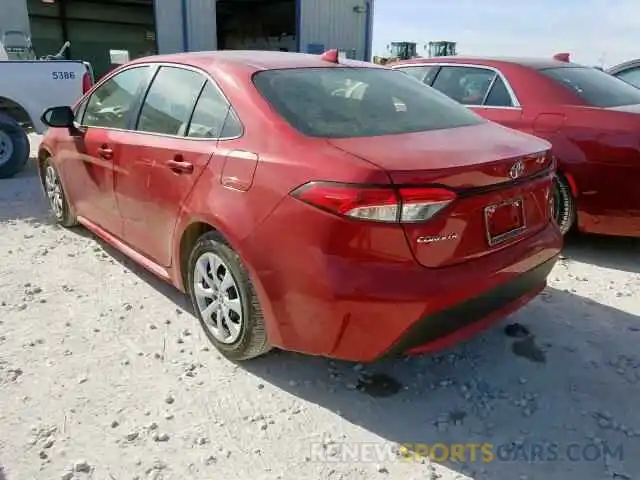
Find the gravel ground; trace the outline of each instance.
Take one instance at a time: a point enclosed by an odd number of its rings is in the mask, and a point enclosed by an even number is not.
[[[0,480],[57,479],[375,479],[546,479],[640,479],[640,414],[637,407],[640,390],[640,241],[581,237],[569,241],[564,258],[551,274],[549,286],[540,298],[481,337],[440,354],[362,366],[281,352],[238,366],[223,359],[207,344],[183,297],[81,229],[65,230],[52,225],[32,168],[0,185]],[[399,461],[394,452],[401,443],[477,443],[493,443],[498,457],[492,463],[459,457],[457,462]],[[339,455],[348,447],[358,452],[358,462]],[[550,442],[557,445],[558,459],[546,449]],[[513,327],[514,322],[529,329],[529,336]]]

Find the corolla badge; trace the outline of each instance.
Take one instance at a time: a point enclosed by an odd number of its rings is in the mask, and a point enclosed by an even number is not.
[[[518,160],[511,168],[509,172],[509,176],[513,179],[516,179],[520,177],[524,172],[525,168],[524,164],[522,160]]]
[[[458,235],[455,233],[450,233],[450,234],[427,236],[417,237],[417,243],[424,244],[429,244],[443,241],[454,240],[458,238]]]

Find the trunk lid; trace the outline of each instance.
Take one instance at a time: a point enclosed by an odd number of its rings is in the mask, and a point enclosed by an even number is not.
[[[336,147],[384,169],[395,185],[412,186],[439,186],[454,190],[458,196],[450,205],[425,222],[403,224],[408,243],[418,262],[427,267],[441,267],[467,261],[507,247],[524,239],[545,227],[550,220],[552,161],[548,152],[550,144],[544,140],[491,123],[487,122],[479,125],[436,131],[360,139],[333,139],[328,141]]]
[[[517,160],[549,149],[550,145],[545,141],[532,136],[506,128],[490,122],[486,122],[478,125],[442,130],[398,135],[363,138],[335,139],[329,140],[332,145],[346,152],[361,158],[386,170],[395,184],[416,184],[437,183],[454,188],[463,188],[484,187],[514,180],[509,176],[510,169]],[[526,171],[520,176],[530,176],[545,167],[531,158],[525,162]]]

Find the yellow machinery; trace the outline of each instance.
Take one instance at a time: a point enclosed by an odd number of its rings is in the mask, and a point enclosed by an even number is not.
[[[429,42],[427,46],[429,58],[447,56],[453,56],[457,55],[456,42],[446,41],[433,41]]]
[[[413,58],[419,58],[417,51],[417,44],[413,42],[393,42],[386,48],[389,52],[389,56],[384,57],[378,56],[373,57],[373,63],[384,65],[391,62],[401,60],[405,60]],[[453,56],[457,54],[456,46],[456,42],[446,41],[433,41],[424,46],[427,49],[429,58],[447,56]]]
[[[387,48],[390,54],[389,56],[385,57],[376,56],[372,59],[374,63],[383,65],[393,61],[404,60],[418,57],[417,52],[417,44],[414,42],[392,42]]]

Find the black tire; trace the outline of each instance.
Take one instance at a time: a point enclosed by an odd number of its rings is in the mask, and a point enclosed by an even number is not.
[[[188,282],[186,288],[191,300],[196,315],[208,339],[222,355],[233,361],[248,360],[262,355],[271,350],[268,340],[262,312],[260,305],[248,272],[239,256],[228,244],[219,233],[213,231],[204,234],[197,241],[190,255],[188,263]],[[234,279],[243,313],[240,323],[240,330],[239,337],[232,343],[225,343],[216,339],[202,315],[195,293],[194,279],[196,274],[197,262],[205,253],[212,253],[220,258],[224,263],[223,267],[228,269]]]
[[[553,202],[554,218],[559,227],[562,234],[565,235],[572,230],[575,223],[576,216],[575,203],[569,184],[561,174],[557,174],[554,179]]]
[[[56,222],[65,227],[69,228],[78,225],[77,219],[70,209],[64,189],[57,169],[51,160],[51,158],[47,158],[43,163],[42,168],[42,177],[43,186],[50,210]],[[50,190],[53,188],[58,190],[55,192]],[[50,182],[57,182],[52,186]],[[59,199],[55,195],[59,194]]]
[[[24,169],[30,155],[30,146],[28,137],[22,126],[12,117],[6,114],[0,112],[0,179],[12,177]],[[3,152],[8,152],[8,158],[3,160]]]

